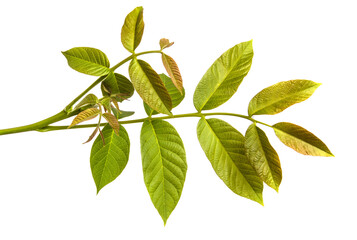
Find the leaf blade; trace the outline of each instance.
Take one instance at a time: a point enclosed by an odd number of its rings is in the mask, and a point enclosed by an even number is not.
[[[185,180],[187,168],[186,155],[182,140],[173,126],[167,122],[162,120],[156,120],[152,121],[146,120],[143,124],[140,137],[144,179],[147,188],[151,199],[156,209],[157,209],[165,224],[169,216],[176,206],[180,198]]]
[[[101,88],[103,96],[117,95],[120,94],[126,97],[125,98],[125,99],[130,98],[134,93],[134,89],[133,85],[130,81],[129,79],[122,75],[117,73],[114,73],[110,78],[106,79],[102,82],[102,84]],[[124,99],[117,98],[116,99],[120,102],[124,101],[122,100]]]
[[[169,77],[164,74],[159,74],[160,78],[161,79],[169,94],[172,102],[172,109],[176,107],[181,103],[185,96],[185,90],[183,87],[182,92],[182,93],[178,90]],[[144,101],[144,105],[145,111],[149,117],[150,116],[153,115],[158,114],[158,112],[153,110],[154,109],[150,108]]]
[[[124,169],[127,163],[129,158],[130,146],[130,142],[129,137],[124,127],[120,125],[119,135],[115,134],[113,129],[108,125],[103,128],[102,132],[105,142],[105,146],[100,136],[98,136],[94,142],[91,150],[90,163],[93,178],[95,182],[97,189],[97,194],[105,186],[117,178],[121,173]]]
[[[281,112],[287,108],[297,103],[307,100],[321,84],[308,80],[297,79],[299,80],[292,80],[288,81],[280,82],[264,89],[254,96],[250,102],[248,108],[248,112],[249,116],[256,115],[266,114],[273,115]]]
[[[110,71],[109,67],[110,65],[109,61],[106,55],[101,51],[97,49],[88,47],[76,47],[63,52],[62,53],[66,58],[70,67],[75,70],[82,73],[95,76],[103,76],[109,73]]]
[[[317,137],[313,134],[307,130],[297,125],[291,123],[285,122],[279,122],[281,123],[273,124],[273,128],[277,137],[287,146],[300,153],[305,155],[330,157],[334,156],[325,144]]]
[[[120,124],[118,122],[117,118],[113,115],[110,113],[103,113],[103,117],[107,120],[109,124],[113,129],[116,134],[119,135]]]
[[[123,45],[129,52],[133,53],[141,41],[144,29],[143,12],[143,7],[136,7],[135,9],[126,16],[124,23],[122,27],[121,36],[121,40]]]
[[[153,70],[149,64],[141,60],[134,58],[130,63],[129,68],[129,72],[130,78],[133,84],[135,89],[141,97],[150,107],[158,112],[170,115],[170,112],[172,108],[172,102],[169,94],[158,74]]]
[[[211,163],[213,168],[216,173],[226,185],[229,188],[235,193],[241,196],[257,202],[263,206],[262,190],[263,192],[263,184],[261,180],[245,155],[244,142],[245,141],[244,136],[229,124],[219,119],[214,118],[210,119],[201,118],[197,126],[197,135],[201,146],[207,157]]]
[[[248,74],[251,66],[253,55],[252,40],[246,42],[240,43],[229,49],[216,60],[206,72],[198,84],[194,93],[194,105],[197,111],[213,109],[219,106],[229,100],[237,90],[244,77]]]
[[[77,105],[74,109],[75,110],[80,108],[84,106],[93,106],[98,103],[98,98],[93,94],[89,94],[85,96]]]
[[[255,169],[259,177],[269,186],[274,189],[278,192],[279,186],[281,182],[282,178],[282,171],[278,154],[276,152],[269,142],[267,137],[264,132],[253,123],[248,128],[245,135],[245,142],[246,154],[252,165]]]
[[[74,118],[72,122],[69,126],[68,128],[72,127],[82,122],[93,119],[94,118],[99,114],[100,114],[100,110],[96,108],[90,108],[81,112]]]
[[[183,90],[183,86],[181,74],[177,65],[173,58],[163,53],[162,54],[162,60],[163,64],[173,83],[178,90],[179,90],[181,94]]]

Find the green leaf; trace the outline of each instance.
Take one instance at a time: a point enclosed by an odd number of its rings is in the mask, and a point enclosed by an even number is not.
[[[271,145],[265,133],[253,123],[249,127],[246,132],[245,137],[246,138],[245,143],[246,154],[252,165],[255,169],[259,177],[269,186],[278,191],[282,178],[282,171],[278,154]]]
[[[109,124],[113,129],[116,134],[119,135],[119,130],[120,126],[116,117],[110,113],[103,113],[103,117],[106,119]]]
[[[138,7],[133,10],[133,11],[129,13],[125,19],[124,24],[122,28],[121,35],[121,40],[123,45],[128,51],[133,53],[134,51],[140,43],[141,41],[144,29],[143,13],[143,9],[142,7]]]
[[[114,73],[113,75],[105,79],[102,83],[101,89],[102,91],[103,96],[106,96],[115,95],[119,94],[123,96],[122,98],[116,97],[117,101],[121,102],[125,99],[129,98],[133,95],[134,91],[134,89],[133,85],[130,81],[129,79],[122,75],[117,73]]]
[[[124,127],[120,125],[119,135],[115,134],[114,130],[108,125],[103,128],[102,132],[105,142],[105,146],[100,136],[97,137],[93,144],[91,151],[90,162],[93,178],[95,182],[97,189],[97,193],[106,185],[116,179],[121,173],[125,167],[128,161],[129,156],[130,144],[129,138],[127,133]]]
[[[112,105],[112,109],[111,107],[114,116],[118,119],[122,119],[123,118],[128,117],[134,114],[136,112],[130,111],[128,111],[120,110],[120,112],[114,107]]]
[[[178,67],[174,59],[167,55],[163,53],[162,54],[162,60],[163,64],[173,83],[178,90],[182,93],[183,87],[182,78]]]
[[[291,123],[285,122],[281,122],[274,125],[273,126],[276,135],[280,140],[282,142],[287,146],[302,154],[306,155],[319,156],[331,157],[333,155],[325,144],[317,137],[313,134],[307,130],[297,125]]]
[[[157,73],[153,70],[149,64],[141,60],[134,58],[131,62],[129,66],[129,74],[134,87],[143,100],[143,101],[147,103],[150,107],[158,112],[170,115],[170,112],[172,108],[172,104],[170,96],[162,81]]]
[[[197,86],[193,97],[194,105],[197,111],[213,109],[219,106],[229,100],[237,90],[244,77],[248,74],[251,66],[253,55],[252,41],[248,41],[236,45],[221,55],[206,72]]]
[[[100,103],[104,106],[105,110],[109,112],[110,114],[111,110],[111,98],[109,97],[103,97],[105,98],[101,99]]]
[[[81,112],[74,118],[72,122],[68,128],[72,127],[82,122],[93,119],[94,118],[99,114],[100,114],[100,110],[96,108],[90,108]]]
[[[110,71],[109,67],[110,65],[109,61],[107,57],[103,52],[99,50],[94,48],[84,47],[77,47],[61,53],[67,58],[68,64],[71,68],[79,72],[90,75],[97,76],[103,76],[109,73]]]
[[[162,51],[164,49],[170,47],[175,43],[173,42],[171,42],[167,39],[165,38],[161,38],[163,39],[160,39],[159,44]]]
[[[198,123],[197,128],[198,139],[202,148],[216,173],[233,192],[239,195],[257,202],[263,205],[262,190],[263,192],[263,183],[250,163],[245,154],[245,140],[244,136],[229,124],[219,119],[206,119],[202,117]]]
[[[180,92],[175,86],[169,77],[164,74],[161,74],[159,75],[165,86],[171,98],[172,102],[172,108],[174,108],[178,106],[184,98],[185,96],[185,90],[183,87],[182,91],[182,95]],[[144,107],[147,114],[149,116],[153,115],[158,114],[158,112],[153,110],[154,109],[150,108],[144,101]]]
[[[151,199],[155,207],[161,216],[165,224],[169,216],[176,206],[180,198],[184,184],[187,168],[185,149],[182,141],[179,135],[173,126],[167,122],[162,120],[156,120],[152,121],[146,120],[143,124],[141,131],[140,142],[141,140],[141,151],[143,168],[144,180]]]
[[[98,103],[98,98],[93,94],[89,94],[83,98],[80,102],[74,109],[75,110],[76,110],[82,107],[87,106],[93,106]]]
[[[281,112],[290,106],[308,99],[321,84],[308,80],[292,80],[288,81],[280,82],[269,87],[264,89],[252,98],[249,104],[248,111],[249,116],[255,115],[266,114],[273,115]]]

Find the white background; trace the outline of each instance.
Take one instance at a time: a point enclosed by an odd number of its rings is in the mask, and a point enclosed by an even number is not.
[[[335,158],[308,157],[297,153],[280,143],[271,130],[263,127],[280,156],[283,172],[283,180],[278,194],[266,186],[264,190],[265,207],[232,193],[215,174],[199,145],[196,135],[197,118],[171,120],[184,141],[187,154],[188,168],[185,186],[180,200],[165,226],[151,202],[143,181],[139,142],[140,124],[125,125],[131,140],[130,160],[123,173],[97,195],[89,164],[91,144],[81,145],[91,133],[91,129],[73,130],[44,133],[32,132],[0,136],[0,239],[238,239],[356,239],[356,134],[356,87],[357,45],[356,26],[357,18],[353,1],[124,1],[0,1],[0,95],[1,107],[0,128],[14,127],[35,122],[58,112],[97,78],[75,72],[69,68],[61,52],[79,46],[95,47],[105,52],[113,65],[129,55],[121,45],[120,32],[126,14],[137,6],[144,6],[145,34],[137,52],[158,49],[158,40],[165,36],[176,43],[166,51],[180,66],[187,97],[174,113],[194,112],[192,98],[195,87],[207,69],[224,51],[238,43],[252,39],[255,53],[251,70],[234,96],[216,110],[246,114],[249,100],[260,90],[277,82],[294,79],[309,79],[322,84],[311,98],[275,116],[258,116],[257,119],[272,124],[282,121],[289,121],[305,127],[323,140],[334,154]],[[145,116],[140,98],[136,94],[131,101],[121,105],[123,110],[136,110],[135,119]],[[243,134],[250,123],[242,118],[223,117]],[[157,54],[143,57],[159,72],[164,72]],[[126,63],[118,72],[128,76]]]

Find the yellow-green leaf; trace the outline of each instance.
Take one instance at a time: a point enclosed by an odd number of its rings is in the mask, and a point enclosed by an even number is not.
[[[107,124],[102,131],[103,141],[99,135],[94,142],[91,151],[90,162],[93,178],[95,182],[97,189],[97,193],[106,185],[116,179],[121,173],[125,167],[128,161],[129,157],[130,144],[129,137],[124,127],[120,125],[119,135],[115,134],[113,129]],[[103,142],[104,139],[105,145]]]
[[[181,75],[178,67],[174,59],[167,55],[163,53],[162,54],[162,60],[163,64],[173,83],[180,92],[182,93],[183,89],[183,84]]]
[[[81,112],[74,118],[72,122],[68,128],[72,127],[84,121],[86,121],[95,118],[100,112],[100,110],[96,108],[90,108]]]
[[[98,103],[98,98],[93,94],[89,94],[87,95],[86,95],[74,109],[75,110],[85,106],[93,106]]]
[[[107,57],[103,52],[99,50],[94,48],[84,47],[76,47],[62,53],[66,58],[70,67],[75,70],[82,73],[95,76],[103,76],[109,73],[110,71],[109,67],[110,65],[109,61]]]
[[[248,128],[245,135],[245,144],[246,154],[252,165],[255,169],[260,178],[269,186],[278,191],[282,178],[282,171],[278,154],[271,145],[265,133],[253,123]]]
[[[183,87],[182,91],[182,95],[180,92],[175,86],[171,80],[172,79],[164,74],[161,74],[159,75],[165,86],[171,98],[172,102],[172,109],[179,105],[184,98],[185,96],[185,90]],[[149,117],[150,116],[153,115],[158,114],[158,112],[153,110],[154,109],[150,108],[144,101],[144,105],[145,111]]]
[[[213,109],[219,106],[229,100],[237,90],[243,79],[248,73],[251,66],[253,55],[252,41],[248,41],[236,45],[228,50],[219,57],[206,72],[198,84],[194,93],[193,99],[195,108],[199,111]]]
[[[143,8],[141,7],[136,7],[133,11],[129,13],[125,19],[122,29],[121,34],[121,40],[123,45],[128,51],[133,53],[134,51],[140,43],[141,41],[144,29],[143,12]]]
[[[156,120],[152,121],[146,120],[143,124],[140,137],[142,162],[143,168],[144,180],[151,199],[156,209],[157,209],[165,224],[171,213],[176,206],[180,198],[184,184],[187,168],[185,149],[182,141],[179,135],[173,126],[168,122],[161,120]]]
[[[158,112],[170,115],[170,112],[172,108],[172,104],[170,96],[162,81],[157,73],[153,70],[149,64],[141,60],[134,58],[131,62],[129,66],[129,72],[130,78],[133,84],[135,89],[141,97],[145,103],[147,103],[150,107]]]
[[[245,140],[244,136],[229,124],[219,119],[209,119],[201,118],[197,126],[197,135],[202,148],[216,173],[222,180],[234,193],[257,202],[263,205],[262,190],[263,192],[263,183],[252,166],[245,153]]]
[[[276,135],[280,140],[282,142],[287,146],[302,154],[306,155],[319,156],[331,157],[333,155],[325,144],[317,137],[313,134],[307,130],[297,125],[291,123],[285,122],[281,122],[274,125],[273,126]]]
[[[292,80],[288,81],[280,82],[269,87],[264,89],[252,98],[249,104],[248,111],[249,116],[255,115],[266,114],[273,115],[281,112],[290,106],[308,99],[321,84],[308,80]]]

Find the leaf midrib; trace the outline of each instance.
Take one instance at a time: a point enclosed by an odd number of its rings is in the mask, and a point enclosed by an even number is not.
[[[109,70],[109,68],[107,66],[94,62],[81,58],[78,57],[71,54],[67,53],[64,52],[64,53],[73,58],[78,59],[85,62],[89,63],[93,65],[100,66],[102,69]]]

